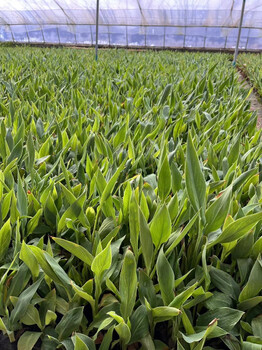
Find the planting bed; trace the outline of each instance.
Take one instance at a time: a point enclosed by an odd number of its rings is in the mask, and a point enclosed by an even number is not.
[[[241,69],[248,79],[252,84],[260,96],[262,97],[262,68],[261,70],[262,64],[262,54],[240,54],[238,60],[238,65]]]
[[[256,129],[257,118],[248,101],[248,91],[239,85],[237,72],[226,54],[156,52],[132,52],[109,50],[100,53],[99,61],[95,63],[92,50],[13,48],[2,47],[0,51],[0,155],[1,159],[0,182],[0,329],[20,350],[41,349],[45,350],[62,349],[70,350],[149,349],[209,350],[214,349],[262,349],[262,284],[261,235],[262,217],[261,130]]]

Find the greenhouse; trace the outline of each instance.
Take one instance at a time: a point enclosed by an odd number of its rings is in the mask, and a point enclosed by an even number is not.
[[[96,37],[96,25],[97,21],[96,10],[99,5],[99,15],[98,19],[99,27],[98,44],[108,46],[122,46],[129,47],[136,46],[170,48],[205,48],[228,49],[235,47],[243,0],[161,0],[87,0],[43,0],[1,0],[0,5],[0,41],[11,41],[16,42],[94,45]],[[242,50],[257,50],[262,48],[262,5],[260,0],[245,0],[245,5],[241,39],[239,45]]]
[[[262,350],[262,38],[262,0],[0,0],[0,350]]]

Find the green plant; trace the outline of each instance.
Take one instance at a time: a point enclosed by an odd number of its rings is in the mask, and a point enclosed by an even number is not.
[[[44,349],[95,349],[126,348],[137,343],[144,349],[162,349],[166,347],[195,350],[223,347],[238,349],[260,346],[261,281],[261,227],[262,213],[260,130],[256,130],[256,116],[246,100],[248,93],[239,87],[235,71],[226,55],[197,54],[164,52],[137,53],[121,51],[103,51],[99,63],[94,62],[91,51],[56,49],[9,48],[1,52],[1,116],[0,151],[1,161],[0,178],[1,208],[0,251],[1,267],[0,328],[13,342],[19,330],[23,332],[18,341],[19,350],[32,349],[37,342]]]

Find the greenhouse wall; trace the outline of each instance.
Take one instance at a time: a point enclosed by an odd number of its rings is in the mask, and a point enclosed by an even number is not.
[[[228,49],[235,48],[242,5],[242,0],[233,1],[229,0],[196,1],[190,0],[161,0],[100,0],[98,44],[102,45],[131,47],[136,46],[146,47]],[[95,45],[96,0],[85,1],[81,0],[72,1],[48,0],[43,1],[37,0],[28,2],[24,0],[6,0],[0,2],[0,42],[43,43],[85,45]],[[246,0],[246,4],[239,48],[245,50],[262,50],[262,0]]]

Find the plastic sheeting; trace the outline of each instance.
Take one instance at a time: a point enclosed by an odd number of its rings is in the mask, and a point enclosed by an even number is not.
[[[100,0],[99,25],[99,45],[122,46],[179,47],[212,48],[235,48],[242,3],[242,0],[125,0]],[[94,45],[95,38],[96,0],[0,0],[0,41],[6,41],[48,43],[61,43]],[[244,49],[262,49],[262,0],[246,0],[246,5],[239,48]]]

